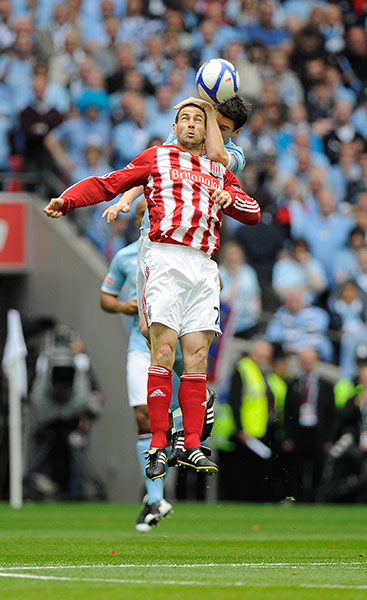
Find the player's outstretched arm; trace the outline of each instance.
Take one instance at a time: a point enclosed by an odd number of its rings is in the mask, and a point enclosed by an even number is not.
[[[63,216],[62,208],[64,205],[64,199],[60,197],[56,198],[52,198],[48,204],[43,210],[43,211],[48,217],[53,218],[59,218]]]
[[[143,186],[138,186],[126,191],[118,202],[111,206],[106,209],[102,214],[102,218],[107,217],[107,223],[113,223],[117,217],[119,212],[126,213],[130,212],[132,203],[143,193]]]

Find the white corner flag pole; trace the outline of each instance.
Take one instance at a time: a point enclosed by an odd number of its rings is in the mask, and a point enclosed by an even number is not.
[[[18,311],[11,309],[8,313],[7,323],[8,327],[7,336],[2,363],[5,374],[8,380],[9,396],[9,441],[10,495],[10,503],[13,508],[18,508],[22,507],[22,479],[23,475],[22,454],[22,396],[25,396],[27,392],[27,385],[26,364],[25,359],[27,352],[24,340],[20,316]]]

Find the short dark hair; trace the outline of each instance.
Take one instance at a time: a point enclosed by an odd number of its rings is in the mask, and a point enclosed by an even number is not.
[[[238,96],[235,96],[231,98],[216,105],[216,110],[220,112],[224,117],[233,120],[234,124],[234,131],[240,128],[247,122],[249,111],[249,105],[246,105],[243,99]]]
[[[206,112],[200,105],[193,102],[191,103],[186,104],[180,108],[177,112],[175,119],[175,123],[179,122],[178,121],[178,118],[181,111],[189,106],[195,106],[195,107],[200,109],[204,113],[205,121],[205,126],[207,123],[207,117]]]

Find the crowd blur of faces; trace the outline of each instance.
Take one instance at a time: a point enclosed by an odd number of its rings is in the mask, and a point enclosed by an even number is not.
[[[234,221],[224,220],[223,243],[236,243],[219,257],[224,279],[223,297],[236,311],[236,333],[244,338],[256,333],[265,310],[273,312],[266,335],[296,352],[305,341],[292,336],[292,328],[313,338],[323,359],[341,364],[346,374],[354,373],[355,337],[366,335],[367,276],[367,49],[365,1],[357,0],[226,0],[0,0],[0,189],[4,191],[30,190],[46,196],[57,195],[67,186],[83,178],[122,168],[149,145],[165,142],[175,117],[174,104],[195,94],[195,75],[201,63],[219,56],[234,63],[240,75],[239,95],[249,104],[249,120],[234,141],[244,149],[247,165],[239,177],[242,187],[259,201],[264,216],[255,233]],[[71,215],[79,233],[91,239],[109,261],[118,249],[137,238],[139,230],[123,215],[112,228],[101,219],[102,210],[97,205]]]

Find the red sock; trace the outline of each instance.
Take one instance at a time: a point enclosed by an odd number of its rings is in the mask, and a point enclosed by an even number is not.
[[[206,409],[206,375],[201,373],[183,373],[180,383],[179,392],[179,403],[182,411],[183,423],[185,435],[185,448],[201,447],[200,439],[203,427]]]
[[[166,434],[169,427],[169,407],[171,402],[172,392],[172,371],[164,367],[156,365],[150,365],[148,372],[148,394],[147,399],[150,418],[150,428],[152,435],[151,448],[165,448],[167,445],[167,439]]]

